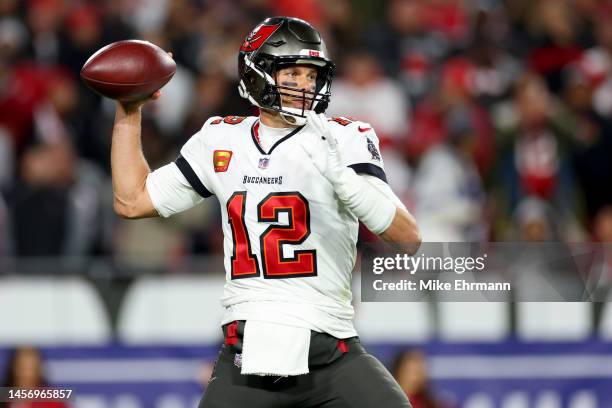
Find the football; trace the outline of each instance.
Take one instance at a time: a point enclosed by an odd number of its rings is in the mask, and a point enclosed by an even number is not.
[[[168,53],[150,42],[138,40],[127,40],[113,43],[102,48],[92,55],[85,63],[81,70],[80,75],[84,82],[94,91],[109,98],[124,101],[135,101],[148,97],[161,88],[171,79],[176,70],[176,64]]]

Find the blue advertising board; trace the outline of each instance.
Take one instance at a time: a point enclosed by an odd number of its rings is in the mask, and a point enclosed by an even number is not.
[[[526,343],[511,341],[487,344],[466,343],[456,344],[433,342],[418,345],[396,344],[378,344],[366,345],[367,349],[388,365],[401,350],[417,347],[427,354],[432,386],[439,398],[447,402],[449,406],[469,408],[603,408],[612,407],[612,344],[592,340],[584,342],[560,343]],[[212,370],[219,346],[192,346],[161,345],[140,347],[112,344],[98,347],[45,347],[41,349],[46,362],[46,375],[53,386],[74,388],[76,396],[70,404],[76,407],[113,408],[179,408],[196,407]],[[7,350],[0,350],[0,369],[6,365]]]

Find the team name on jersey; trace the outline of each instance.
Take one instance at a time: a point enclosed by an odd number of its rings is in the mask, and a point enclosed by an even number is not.
[[[243,184],[282,184],[282,176],[276,177],[251,176],[245,175],[243,178]]]

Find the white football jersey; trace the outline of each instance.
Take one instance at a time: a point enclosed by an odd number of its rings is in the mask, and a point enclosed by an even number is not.
[[[184,146],[177,161],[152,172],[147,181],[147,187],[155,208],[164,217],[193,206],[204,197],[215,195],[222,209],[226,279],[222,303],[227,308],[223,324],[236,320],[262,320],[295,326],[328,333],[339,338],[355,337],[350,279],[355,261],[358,219],[339,202],[330,183],[315,167],[313,160],[326,160],[326,151],[320,151],[321,157],[310,157],[302,146],[310,138],[319,137],[309,125],[296,128],[267,149],[262,148],[259,136],[260,123],[257,117],[212,117]],[[376,135],[369,124],[342,118],[332,118],[330,127],[339,144],[339,152],[344,163],[360,174],[367,174],[386,181]]]

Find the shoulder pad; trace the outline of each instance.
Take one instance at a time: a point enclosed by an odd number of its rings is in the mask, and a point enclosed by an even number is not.
[[[328,121],[332,122],[345,127],[357,121],[353,118],[348,116],[343,116],[341,117],[334,117],[328,118]]]
[[[236,125],[242,123],[248,117],[244,116],[228,116],[224,117],[216,117],[209,123],[212,125],[225,124],[232,125]]]
[[[215,116],[208,119],[204,124],[202,130],[206,132],[211,132],[214,134],[220,134],[227,135],[227,132],[233,130],[241,130],[240,128],[245,125],[250,126],[255,118],[251,116],[227,116],[225,117]],[[228,126],[230,127],[228,130]]]
[[[223,119],[223,117],[217,116],[213,116],[206,120],[203,126],[204,127],[208,126],[206,125],[216,124],[220,123]]]
[[[363,133],[373,130],[372,126],[368,123],[364,122],[348,116],[344,116],[342,117],[335,117],[329,118],[329,121],[336,124],[341,128],[345,128],[348,133],[353,133],[357,131]]]

